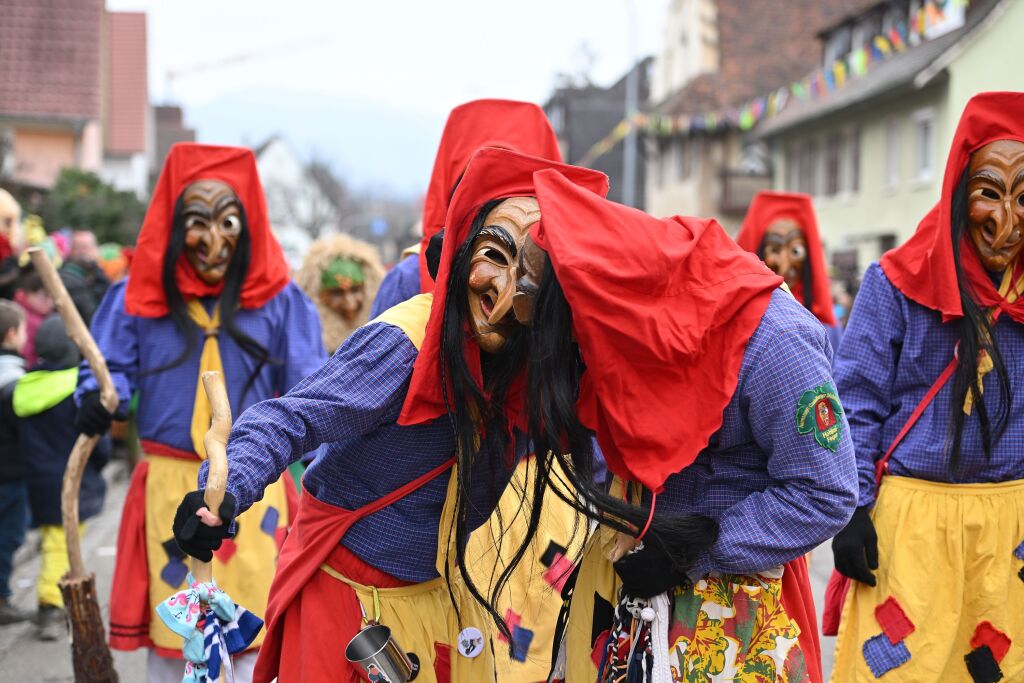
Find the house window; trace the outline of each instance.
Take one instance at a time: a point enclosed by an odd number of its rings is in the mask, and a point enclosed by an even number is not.
[[[799,157],[796,143],[787,146],[785,156],[785,189],[792,191],[798,191],[799,187]]]
[[[913,116],[914,126],[914,178],[918,181],[925,182],[930,180],[934,174],[935,116],[934,108],[927,108],[916,111]]]
[[[847,26],[843,26],[838,28],[829,36],[825,45],[824,62],[825,68],[830,68],[834,62],[844,57],[850,52],[851,36],[851,29]]]
[[[841,138],[839,134],[835,133],[826,137],[824,144],[824,167],[825,173],[824,196],[833,196],[838,193],[840,184],[840,165]]]
[[[805,143],[800,153],[799,187],[799,191],[812,195],[817,195],[818,150],[818,146],[817,142],[812,140]]]
[[[885,164],[884,178],[886,187],[891,188],[898,186],[901,180],[901,124],[898,118],[892,117],[887,123],[886,131]]]
[[[675,176],[676,180],[681,181],[686,180],[689,176],[689,151],[686,138],[679,137],[674,143],[675,151]]]
[[[843,184],[843,190],[848,193],[855,194],[859,191],[860,153],[860,145],[861,131],[859,127],[854,127],[848,131],[846,138],[845,151],[845,178]]]
[[[668,169],[670,168],[670,160],[672,148],[670,142],[665,140],[659,140],[658,143],[655,165],[656,184],[659,188],[664,186],[669,177]]]
[[[853,30],[851,40],[851,51],[866,47],[869,43],[879,31],[879,24],[877,15],[867,17],[859,21]]]

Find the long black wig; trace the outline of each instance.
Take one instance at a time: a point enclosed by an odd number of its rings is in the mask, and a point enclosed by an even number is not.
[[[500,355],[483,356],[483,388],[472,379],[464,353],[468,304],[467,291],[472,242],[485,227],[484,219],[498,201],[485,204],[477,213],[466,241],[459,247],[448,282],[448,296],[445,306],[441,357],[446,406],[455,432],[458,452],[458,487],[455,520],[448,539],[454,542],[456,564],[472,597],[488,611],[502,633],[509,638],[509,629],[497,607],[497,598],[536,537],[540,522],[545,491],[549,489],[584,517],[633,535],[645,524],[650,511],[610,495],[602,482],[595,481],[593,434],[576,417],[575,403],[584,366],[572,334],[572,313],[549,260],[545,267],[534,310],[533,326],[510,337]],[[478,513],[471,498],[474,478],[483,477],[493,485],[498,469],[507,462],[510,429],[505,410],[508,390],[525,368],[527,372],[528,439],[536,456],[530,466],[536,470],[528,490],[518,491],[527,521],[527,531],[491,583],[487,596],[468,574],[465,555],[471,513]],[[717,538],[717,523],[701,516],[675,516],[655,513],[645,542],[659,544],[682,572]],[[446,578],[451,592],[450,563],[446,563]]]
[[[250,389],[263,367],[268,364],[279,364],[262,344],[246,334],[237,325],[236,318],[242,289],[248,270],[251,253],[251,238],[245,207],[238,201],[238,206],[241,229],[237,245],[224,277],[219,303],[220,326],[244,352],[256,360],[257,364],[247,381],[243,390],[243,397]],[[195,350],[203,333],[187,313],[187,305],[175,278],[175,270],[184,250],[186,233],[185,222],[184,199],[182,194],[176,201],[172,218],[172,229],[162,265],[161,280],[170,316],[175,328],[185,340],[185,345],[178,357],[163,366],[148,370],[148,374],[156,374],[181,365]]]
[[[509,635],[508,628],[495,606],[497,596],[507,581],[508,571],[495,583],[486,597],[470,576],[466,562],[466,549],[471,523],[486,519],[488,511],[478,509],[472,494],[474,490],[487,492],[490,500],[498,500],[497,482],[503,479],[502,470],[507,470],[512,457],[510,449],[514,447],[505,406],[510,388],[524,370],[528,340],[525,328],[519,329],[509,336],[501,352],[496,354],[481,353],[483,387],[474,378],[466,355],[469,314],[468,286],[473,242],[485,228],[485,217],[501,200],[485,203],[475,215],[467,239],[458,247],[448,279],[448,294],[444,307],[440,353],[443,391],[448,415],[455,433],[458,477],[453,526],[448,531],[448,548],[454,547],[456,564],[472,597],[486,608],[505,635]],[[452,563],[446,562],[445,577],[456,608],[449,567]]]
[[[956,474],[961,460],[963,431],[968,417],[963,410],[964,401],[969,393],[973,400],[973,413],[977,414],[983,451],[986,458],[990,460],[994,444],[1006,429],[1012,397],[1010,382],[1001,350],[994,335],[987,310],[978,306],[973,297],[970,283],[961,265],[961,253],[968,231],[968,174],[965,170],[956,187],[951,201],[950,228],[959,295],[964,315],[956,322],[958,334],[957,356],[958,365],[953,378],[948,470],[951,475]],[[992,361],[998,385],[998,400],[994,413],[990,414],[991,405],[987,405],[978,386],[978,360],[982,350],[987,351]]]

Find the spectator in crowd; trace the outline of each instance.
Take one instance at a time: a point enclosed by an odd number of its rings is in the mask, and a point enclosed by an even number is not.
[[[100,252],[95,235],[90,230],[76,230],[71,233],[70,247],[67,258],[60,270],[61,277],[71,297],[86,323],[90,324],[95,311],[110,285],[110,281],[100,263]]]
[[[25,360],[26,366],[31,367],[36,363],[37,359],[34,344],[36,332],[42,322],[54,309],[54,301],[44,286],[40,276],[30,264],[22,268],[17,280],[13,299],[25,312],[27,334],[21,353]]]
[[[0,189],[0,297],[10,299],[13,295],[14,285],[18,274],[17,255],[21,248],[22,238],[21,207],[11,194],[5,190]]]
[[[79,351],[67,334],[60,316],[52,315],[41,324],[36,334],[35,347],[39,360],[32,370],[18,379],[13,391],[8,393],[3,410],[6,419],[16,431],[21,452],[32,456],[25,459],[26,482],[33,526],[39,527],[41,546],[41,564],[37,585],[38,602],[37,633],[40,640],[58,640],[65,633],[63,600],[57,583],[69,569],[66,540],[61,515],[61,485],[67,461],[79,432],[73,424],[77,410],[73,398],[78,376]],[[110,456],[110,440],[105,437],[96,446],[83,475],[79,498],[79,517],[84,522],[100,513],[105,495],[105,483],[100,472]]]
[[[13,567],[13,556],[22,543],[28,520],[27,495],[25,480],[25,467],[17,440],[17,434],[6,419],[0,419],[0,625],[15,623],[27,620],[31,615],[16,608],[10,601],[12,593],[9,583]],[[17,381],[25,372],[24,360],[19,353],[26,339],[26,327],[25,314],[19,306],[9,301],[0,300],[0,397],[4,397],[3,404],[7,403]]]

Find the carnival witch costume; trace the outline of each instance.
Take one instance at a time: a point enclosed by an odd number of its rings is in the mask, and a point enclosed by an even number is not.
[[[839,627],[833,682],[858,681],[872,676],[895,681],[1017,681],[1024,675],[1024,582],[1024,455],[1024,365],[1017,355],[1024,353],[1024,239],[1024,93],[991,92],[975,96],[967,103],[952,141],[939,203],[926,215],[911,238],[867,269],[836,362],[836,377],[848,414],[856,448],[860,496],[854,519],[832,542],[837,570],[852,580]]]
[[[209,405],[198,379],[204,370],[222,371],[233,411],[239,412],[259,400],[283,393],[324,361],[318,317],[310,301],[289,279],[286,261],[270,230],[254,158],[248,149],[182,143],[171,148],[144,220],[128,279],[111,287],[92,321],[92,331],[112,374],[124,414],[134,393],[138,393],[137,425],[146,459],[134,470],[121,520],[111,602],[111,646],[117,649],[153,648],[164,657],[180,659],[180,639],[153,616],[153,607],[184,583],[188,567],[170,532],[175,509],[183,494],[192,489],[205,452],[201,441],[210,421]],[[269,487],[263,499],[238,521],[237,535],[215,555],[217,580],[241,603],[262,615],[279,548],[290,519],[288,497],[295,489],[280,482]],[[94,377],[83,369],[77,391],[80,429],[90,434],[105,431],[111,416],[98,402]]]
[[[377,294],[384,272],[377,249],[372,245],[344,234],[338,234],[320,238],[313,243],[300,269],[295,273],[295,281],[315,303],[321,320],[325,348],[331,353],[359,327],[369,321],[371,305]]]
[[[423,240],[418,255],[401,262],[386,277],[374,305],[375,315],[420,291],[430,292],[434,285],[426,258],[443,234],[448,207],[474,153],[483,147],[507,149],[555,162],[562,161],[557,139],[543,110],[533,103],[489,99],[470,101],[451,110],[442,135],[424,205]],[[542,681],[550,667],[550,645],[561,600],[559,592],[577,557],[583,533],[577,533],[577,515],[554,494],[549,496],[535,545],[529,549],[499,598],[498,613],[510,623],[511,639],[502,637],[497,652],[499,681]],[[528,516],[521,504],[523,493],[534,487],[536,468],[524,458],[489,525],[477,531],[472,537],[470,555],[478,560],[470,569],[481,586],[490,587],[512,556],[494,557],[496,547],[509,554],[526,534]],[[417,274],[415,289],[402,288],[413,272]],[[517,263],[512,256],[503,267],[507,271]],[[493,244],[500,251],[506,249],[500,244]]]
[[[784,279],[795,299],[804,305],[826,328],[833,353],[837,350],[842,331],[835,319],[830,279],[811,197],[801,193],[762,191],[755,195],[735,241],[740,247],[758,256],[771,269]],[[819,683],[822,679],[820,647],[817,620],[806,557],[802,556],[786,564],[782,580],[782,604],[801,628],[800,645],[803,650],[812,682]]]
[[[442,134],[424,201],[421,242],[406,255],[385,277],[373,306],[371,318],[417,294],[433,291],[434,279],[427,266],[428,247],[432,238],[445,229],[445,220],[449,204],[473,154],[482,147],[506,148],[558,162],[563,161],[557,138],[543,110],[534,103],[497,99],[482,99],[468,102],[456,107],[450,112]]]
[[[504,200],[524,194],[522,183],[498,173],[461,184],[452,201],[436,289],[392,308],[351,335],[325,365],[287,395],[255,405],[237,420],[227,449],[230,466],[223,520],[249,508],[289,464],[306,452],[327,444],[304,475],[299,515],[283,549],[266,616],[268,632],[255,673],[258,681],[361,681],[359,671],[344,658],[344,646],[366,620],[388,625],[400,645],[420,664],[419,681],[490,681],[495,675],[489,615],[466,595],[467,539],[470,531],[486,522],[525,449],[522,391],[527,353],[521,329],[509,315],[492,317],[498,302],[511,297],[508,278],[498,264],[495,241],[515,250],[515,233],[526,234]],[[175,526],[179,545],[198,557],[223,543],[228,528],[199,525],[195,534],[182,536],[183,526]],[[603,193],[607,186],[603,174],[548,162],[582,185]],[[199,490],[182,500],[181,518],[203,513]]]
[[[515,304],[517,318],[530,322],[535,356],[528,387],[531,434],[538,452],[549,451],[563,461],[580,495],[597,513],[603,527],[588,543],[571,595],[563,650],[554,672],[571,682],[642,680],[806,681],[808,676],[797,640],[800,629],[779,603],[781,566],[813,548],[840,528],[854,506],[855,474],[848,428],[832,383],[826,334],[808,312],[779,287],[781,279],[736,246],[714,220],[676,217],[662,220],[577,190],[555,171],[534,174],[542,218],[523,250],[524,271]],[[615,477],[609,493],[588,483],[591,428]],[[565,397],[579,396],[575,408]]]

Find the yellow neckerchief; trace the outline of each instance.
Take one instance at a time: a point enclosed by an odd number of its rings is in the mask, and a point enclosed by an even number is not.
[[[203,459],[207,458],[203,438],[210,426],[212,417],[211,407],[200,379],[205,371],[216,371],[224,374],[217,336],[220,328],[219,304],[215,305],[211,317],[198,299],[191,299],[187,305],[187,311],[191,319],[203,331],[205,338],[200,359],[190,431],[194,451]]]
[[[1024,293],[1024,274],[1019,278],[1016,284],[1012,284],[1013,265],[1011,264],[1004,272],[998,292],[999,296],[1005,299],[1007,303],[1012,304]],[[977,388],[979,397],[983,394],[983,378],[994,369],[994,364],[988,352],[984,348],[979,352],[977,375]],[[971,415],[973,406],[973,393],[969,391],[965,394],[963,410],[966,415]],[[990,323],[996,319],[996,312],[989,312],[989,319]]]

